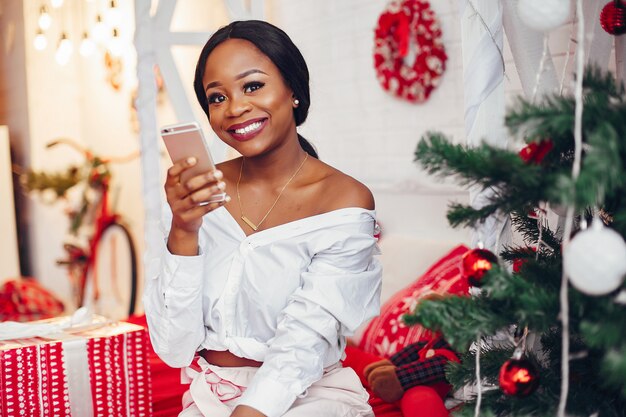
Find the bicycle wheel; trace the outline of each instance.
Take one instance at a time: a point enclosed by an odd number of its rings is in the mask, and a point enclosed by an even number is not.
[[[116,320],[125,319],[134,313],[137,294],[137,263],[135,247],[130,233],[127,227],[120,223],[115,222],[110,224],[104,229],[95,251],[95,260],[92,267],[88,273],[85,291],[84,305],[91,307],[94,313]],[[93,286],[97,282],[97,289]]]

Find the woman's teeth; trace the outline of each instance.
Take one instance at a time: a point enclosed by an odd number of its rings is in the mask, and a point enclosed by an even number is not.
[[[244,128],[239,129],[235,129],[234,132],[238,134],[245,134],[255,130],[259,128],[262,124],[261,120],[260,122],[256,122],[249,125]]]

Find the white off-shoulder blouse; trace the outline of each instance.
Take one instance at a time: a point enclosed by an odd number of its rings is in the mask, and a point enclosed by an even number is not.
[[[240,226],[223,206],[206,215],[199,233],[200,251],[199,256],[176,256],[167,251],[166,240],[171,220],[171,213],[168,206],[162,222],[163,242],[161,253],[149,260],[143,299],[153,345],[158,355],[171,367],[189,366],[199,349],[227,350],[238,356],[264,362],[238,403],[251,406],[269,416],[281,416],[299,396],[303,396],[310,385],[321,378],[324,368],[335,364],[343,357],[346,336],[350,336],[361,324],[379,313],[382,269],[375,255],[380,254],[374,236],[375,211],[356,207],[344,208],[290,222],[246,236]]]

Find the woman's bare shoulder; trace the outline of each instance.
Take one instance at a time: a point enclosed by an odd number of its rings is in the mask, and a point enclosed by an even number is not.
[[[351,207],[358,207],[370,210],[375,209],[375,203],[373,195],[367,186],[352,177],[333,167],[321,161],[317,161],[320,163],[319,170],[320,176],[318,181],[320,201],[324,206],[323,211],[328,211]]]

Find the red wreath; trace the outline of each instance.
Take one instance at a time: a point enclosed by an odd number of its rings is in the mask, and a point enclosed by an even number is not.
[[[375,33],[374,60],[378,80],[384,89],[399,97],[414,103],[424,102],[439,84],[444,71],[447,58],[442,40],[442,32],[428,1],[422,0],[391,0],[385,10],[380,16]],[[405,60],[411,47],[414,47],[416,56],[413,65],[406,65]],[[410,43],[414,39],[414,46]]]

